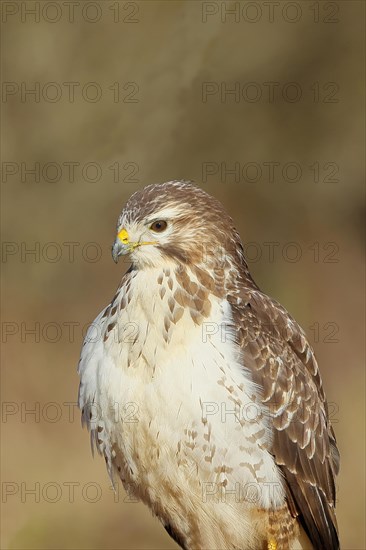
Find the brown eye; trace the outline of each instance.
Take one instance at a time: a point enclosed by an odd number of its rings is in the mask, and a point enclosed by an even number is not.
[[[163,220],[158,220],[160,221],[156,221],[151,224],[150,229],[155,232],[164,232],[167,227],[167,222]]]

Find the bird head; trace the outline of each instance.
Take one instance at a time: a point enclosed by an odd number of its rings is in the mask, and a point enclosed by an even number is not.
[[[234,253],[238,249],[237,244],[240,239],[233,226],[233,222],[219,201],[200,188],[187,181],[172,181],[163,184],[151,185],[133,194],[122,211],[117,224],[117,235],[112,248],[112,255],[115,262],[123,255],[129,255],[132,263],[138,267],[151,266],[166,266],[168,260],[174,260],[182,264],[205,264]]]

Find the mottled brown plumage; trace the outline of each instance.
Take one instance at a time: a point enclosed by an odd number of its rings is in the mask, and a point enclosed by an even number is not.
[[[244,255],[241,241],[230,217],[218,201],[190,182],[170,182],[160,185],[150,186],[131,196],[118,221],[117,232],[126,227],[146,227],[159,219],[163,210],[172,229],[168,238],[154,241],[147,229],[148,245],[156,250],[153,254],[133,248],[131,269],[126,273],[114,298],[101,316],[103,340],[106,352],[115,354],[117,350],[113,346],[124,341],[117,332],[121,316],[134,323],[133,305],[147,311],[148,321],[146,328],[133,335],[123,368],[138,367],[145,382],[155,379],[161,367],[159,363],[152,365],[148,355],[156,356],[149,342],[149,330],[157,330],[168,353],[174,353],[175,342],[179,327],[185,326],[194,333],[217,315],[217,303],[224,311],[229,306],[228,327],[233,348],[239,357],[243,375],[242,383],[230,381],[230,367],[220,367],[220,379],[210,378],[211,366],[207,363],[207,383],[217,384],[223,388],[227,401],[242,406],[244,397],[241,392],[253,382],[255,390],[249,401],[258,407],[257,431],[249,431],[248,420],[239,419],[249,445],[261,453],[263,458],[253,462],[244,459],[238,466],[250,472],[257,483],[264,483],[264,457],[269,452],[284,481],[285,499],[283,505],[247,509],[247,518],[255,527],[248,539],[248,548],[277,544],[278,550],[292,548],[292,542],[300,538],[300,528],[304,530],[316,550],[336,550],[339,546],[335,507],[335,479],[339,469],[339,455],[329,418],[326,399],[316,359],[304,332],[283,307],[261,291],[251,277]],[[142,484],[135,489],[136,495],[149,505],[171,535],[184,549],[203,548],[212,535],[202,538],[200,518],[192,516],[184,486],[177,484],[174,490],[170,484],[165,484],[165,502],[150,495],[152,490]],[[145,466],[136,450],[122,451],[110,435],[103,437],[104,426],[89,425],[98,449],[105,455],[109,470],[116,470],[124,483],[136,482],[131,464]],[[216,447],[210,440],[220,427],[209,422],[203,416],[192,421],[192,427],[200,424],[204,434],[202,447],[205,462],[213,465],[213,474],[220,477],[223,491],[232,478],[235,461],[225,464],[224,457],[214,466]],[[186,428],[178,445],[176,455],[178,470],[196,462],[195,454],[200,445],[200,432]],[[139,298],[138,281],[144,269],[151,273],[156,295],[152,296],[152,307]],[[146,426],[141,422],[136,433],[126,433],[125,437],[149,438],[150,421]],[[164,316],[153,327],[149,311],[158,306],[163,305]],[[80,403],[87,401],[86,382],[81,381]],[[86,352],[80,370],[84,372],[92,352]],[[157,445],[154,466],[157,472],[161,453]],[[177,517],[168,518],[177,504],[181,507]],[[197,467],[199,487],[206,474]],[[227,527],[222,523],[220,536],[225,540]],[[237,548],[236,544],[228,542],[225,548]],[[270,437],[265,436],[269,421]],[[227,443],[235,447],[235,440]]]
[[[289,508],[292,514],[299,517],[315,548],[320,549],[334,549],[339,547],[335,509],[335,478],[339,470],[339,456],[333,430],[330,424],[327,405],[316,359],[303,331],[282,306],[258,290],[249,290],[243,287],[240,298],[233,298],[234,318],[238,333],[238,338],[246,359],[246,366],[251,368],[253,378],[263,389],[263,402],[269,405],[270,411],[278,415],[273,418],[274,439],[271,451],[278,465],[282,470],[286,479]],[[281,357],[282,361],[279,365],[277,357]]]

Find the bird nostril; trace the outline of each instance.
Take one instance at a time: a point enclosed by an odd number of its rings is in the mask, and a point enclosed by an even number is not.
[[[118,233],[118,237],[120,241],[124,244],[128,244],[129,242],[129,237],[128,232],[124,229],[123,229]]]

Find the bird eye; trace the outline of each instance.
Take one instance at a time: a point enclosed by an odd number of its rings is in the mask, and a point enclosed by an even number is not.
[[[158,220],[160,221],[156,221],[151,224],[150,229],[155,232],[164,232],[167,227],[167,222],[164,220]]]

